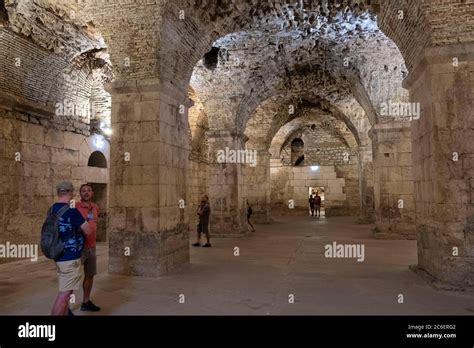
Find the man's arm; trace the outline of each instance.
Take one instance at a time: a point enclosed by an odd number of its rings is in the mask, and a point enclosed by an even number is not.
[[[86,236],[90,235],[92,232],[92,228],[88,221],[84,222],[80,227],[80,228]]]

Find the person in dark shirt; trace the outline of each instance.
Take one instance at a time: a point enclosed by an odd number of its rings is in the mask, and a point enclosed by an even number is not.
[[[321,202],[321,198],[318,193],[319,192],[316,192],[316,196],[314,197],[315,203],[314,203],[317,216],[320,217]]]
[[[309,198],[309,206],[310,208],[311,216],[314,216],[315,212],[315,203],[314,194],[312,193]]]
[[[89,235],[91,230],[89,225],[76,208],[69,208],[58,221],[59,236],[64,245],[64,252],[55,262],[58,275],[59,291],[52,309],[52,315],[73,315],[69,308],[69,301],[73,291],[80,288],[82,281],[82,273],[81,256],[85,239],[83,234]],[[74,187],[70,181],[62,181],[57,186],[58,201],[51,207],[53,213],[57,213],[62,208],[66,205],[71,206],[71,202],[73,198]]]
[[[250,226],[251,226],[252,230],[252,232],[255,232],[255,229],[250,219],[251,219],[251,216],[253,212],[252,208],[249,203],[247,199],[247,221]]]
[[[201,234],[204,233],[206,234],[207,243],[202,246],[205,247],[211,247],[210,241],[209,230],[210,207],[209,203],[209,199],[207,195],[203,195],[201,200],[201,204],[199,205],[197,213],[199,217],[199,222],[197,228],[197,242],[192,245],[197,247],[201,245]]]

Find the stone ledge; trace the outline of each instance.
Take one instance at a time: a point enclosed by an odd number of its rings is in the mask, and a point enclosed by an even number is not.
[[[395,121],[392,122],[386,123],[378,123],[373,126],[369,131],[368,134],[370,138],[373,142],[375,140],[374,139],[377,135],[377,133],[385,133],[405,131],[410,131],[411,133],[411,122]]]
[[[156,78],[150,78],[152,79],[132,80],[120,80],[114,81],[105,85],[106,91],[112,95],[123,94],[136,94],[150,92],[159,92],[162,85],[160,79]]]
[[[51,119],[54,115],[55,109],[54,107],[45,106],[38,103],[4,92],[0,91],[0,108],[1,108],[13,111],[17,111],[41,118],[47,119]]]

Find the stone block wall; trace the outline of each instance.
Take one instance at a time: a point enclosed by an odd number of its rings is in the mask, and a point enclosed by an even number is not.
[[[374,180],[375,213],[377,230],[375,235],[381,238],[389,238],[416,239],[415,216],[415,206],[412,169],[412,150],[410,122],[391,122],[389,123],[375,125],[370,132],[372,138],[373,154]]]
[[[327,216],[336,215],[349,215],[355,211],[354,203],[352,196],[348,202],[346,190],[346,182],[345,178],[339,178],[334,166],[320,166],[319,171],[312,171],[310,167],[292,167],[279,165],[272,159],[272,165],[270,169],[271,177],[271,195],[272,209],[277,209],[279,212],[283,207],[283,212],[290,214],[301,212],[306,213],[308,212],[309,187],[325,187],[323,206]],[[289,200],[294,200],[295,210],[288,209],[288,204]]]
[[[257,158],[257,165],[253,167],[246,164],[245,169],[246,175],[245,176],[246,182],[247,198],[253,210],[252,220],[258,223],[269,223],[270,219],[271,197],[270,198],[271,190],[270,165],[270,154],[266,151],[258,151]]]
[[[338,178],[344,178],[345,182],[344,190],[343,191],[346,195],[346,206],[344,214],[348,215],[355,216],[359,215],[361,210],[360,205],[360,192],[359,187],[360,183],[359,174],[359,167],[357,163],[353,163],[355,164],[336,165],[335,170]]]
[[[374,197],[373,174],[373,162],[372,145],[359,146],[359,181],[360,203],[360,215],[359,222],[364,223],[373,223],[375,220],[375,206]]]
[[[189,261],[189,239],[187,215],[179,205],[181,199],[186,199],[187,185],[184,184],[188,176],[189,154],[187,115],[179,113],[179,105],[189,106],[189,101],[184,93],[171,84],[155,79],[138,81],[117,81],[109,86],[112,96],[112,126],[115,132],[111,140],[110,197],[109,242],[109,273],[128,275],[157,276],[168,272],[181,266]],[[131,252],[127,256],[126,247]]]
[[[410,95],[413,102],[421,102],[421,114],[420,119],[412,122],[413,164],[414,191],[416,204],[416,225],[418,236],[418,267],[441,283],[459,287],[472,286],[474,282],[474,274],[472,270],[474,266],[474,204],[473,197],[474,153],[473,142],[474,116],[474,45],[457,44],[444,47],[430,48],[425,51],[423,61],[411,74],[405,82],[405,86],[410,89]],[[459,62],[457,66],[453,65],[453,57],[457,57]]]
[[[351,152],[348,146],[340,139],[319,128],[313,130],[310,128],[306,128],[300,136],[304,143],[304,147],[303,152],[305,157],[304,162],[305,165],[330,165],[347,163],[347,157]],[[289,165],[292,163],[291,158],[291,144],[287,144],[282,150],[280,155],[284,164]]]
[[[233,150],[241,150],[245,148],[245,137],[241,134],[237,134],[224,130],[210,132],[208,137],[209,145],[210,166],[209,173],[209,195],[213,217],[210,221],[210,230],[212,234],[223,236],[232,236],[241,235],[246,232],[247,228],[245,217],[245,207],[247,196],[246,180],[245,176],[247,163],[230,163],[232,162],[219,163],[217,155],[219,151],[223,151],[227,148]]]
[[[209,184],[208,180],[209,176],[209,164],[201,160],[190,158],[187,185],[188,185],[187,196],[186,211],[189,216],[189,223],[190,229],[194,231],[198,222],[197,208],[200,203],[201,196],[205,194],[209,196]]]
[[[75,199],[80,200],[78,190],[81,184],[87,182],[92,182],[104,184],[108,183],[108,169],[87,167],[90,154],[94,151],[100,150],[108,159],[108,142],[97,136],[88,137],[80,133],[64,131],[46,117],[40,118],[0,106],[0,243],[10,242],[20,244],[38,243],[42,224],[45,218],[47,210],[56,198],[55,185],[62,180],[71,180],[76,188]],[[0,262],[11,261],[6,259],[0,259]]]

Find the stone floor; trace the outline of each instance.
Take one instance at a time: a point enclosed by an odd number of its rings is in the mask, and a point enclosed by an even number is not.
[[[257,233],[238,239],[225,238],[212,240],[213,248],[191,248],[191,264],[167,276],[156,278],[113,276],[107,274],[107,249],[105,243],[99,246],[99,274],[96,278],[93,300],[103,308],[103,315],[140,314],[148,315],[195,314],[277,315],[282,314],[321,315],[348,314],[451,314],[474,315],[474,295],[470,293],[437,291],[408,269],[409,264],[416,264],[416,241],[377,240],[372,237],[371,226],[356,224],[354,218],[342,217],[321,218],[301,217],[297,218],[283,218],[271,225],[257,225]],[[43,259],[33,264],[30,260],[0,265],[0,314],[40,315],[49,313],[57,287],[53,262]],[[365,245],[365,262],[358,262],[354,259],[332,259],[324,257],[324,245],[334,242]],[[399,294],[403,294],[405,302],[400,305],[397,300]],[[239,247],[241,256],[234,256],[234,247]],[[178,302],[180,293],[184,295],[185,304]],[[295,303],[289,303],[289,294],[294,294]],[[80,304],[75,304],[72,308],[77,309]],[[78,292],[78,303],[82,295]]]

